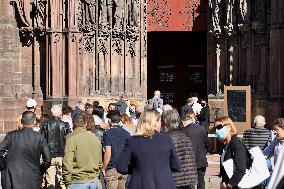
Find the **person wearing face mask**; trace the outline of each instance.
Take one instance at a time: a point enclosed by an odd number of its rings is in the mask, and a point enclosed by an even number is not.
[[[228,117],[220,117],[222,118],[218,118],[215,122],[216,135],[219,141],[220,140],[223,144],[224,142],[225,147],[222,154],[220,164],[220,176],[222,180],[220,184],[220,189],[237,189],[239,183],[245,174],[247,167],[248,169],[251,165],[251,158],[249,153],[247,153],[247,150],[245,146],[240,140],[237,136],[237,130],[232,120]],[[222,164],[224,162],[229,159],[233,159],[235,169],[231,178],[228,178],[228,177]]]

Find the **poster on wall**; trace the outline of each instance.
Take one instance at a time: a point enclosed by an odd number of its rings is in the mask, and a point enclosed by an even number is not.
[[[225,116],[227,116],[232,119],[238,130],[239,134],[251,127],[251,87],[249,86],[224,86],[224,112]]]

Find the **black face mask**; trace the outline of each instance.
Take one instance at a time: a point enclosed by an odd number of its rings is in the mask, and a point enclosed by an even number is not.
[[[201,103],[201,106],[204,107],[207,105],[205,103]]]

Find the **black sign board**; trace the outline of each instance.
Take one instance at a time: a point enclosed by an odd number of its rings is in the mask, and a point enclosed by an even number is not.
[[[228,111],[228,115],[232,120],[234,122],[246,122],[246,91],[244,90],[228,90],[227,93],[227,101]]]
[[[232,119],[233,122],[237,129],[238,133],[239,134],[251,127],[251,87],[249,86],[224,86],[224,115],[227,116]]]

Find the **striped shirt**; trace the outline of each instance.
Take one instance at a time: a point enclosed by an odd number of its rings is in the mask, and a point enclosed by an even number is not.
[[[264,128],[251,128],[245,131],[244,131],[242,140],[243,142],[246,146],[249,149],[253,147],[259,146],[262,150],[266,147],[268,140],[271,135],[271,133],[268,129]]]

